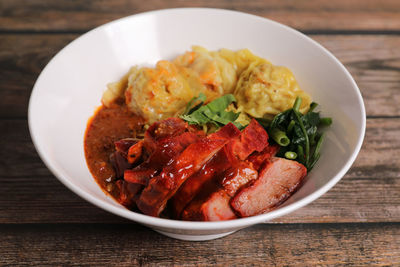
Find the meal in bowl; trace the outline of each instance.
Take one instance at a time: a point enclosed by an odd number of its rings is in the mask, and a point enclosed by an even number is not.
[[[276,66],[245,49],[237,51],[222,49],[218,51],[209,51],[201,47],[194,47],[192,51],[187,52],[170,61],[162,60],[153,68],[135,66],[119,81],[108,85],[102,99],[103,104],[88,123],[84,144],[87,164],[97,183],[121,204],[130,209],[152,216],[186,220],[205,221],[226,220],[262,214],[275,209],[292,195],[301,185],[303,180],[318,160],[324,135],[317,131],[319,127],[331,124],[331,118],[322,118],[314,110],[317,104],[311,101],[311,96],[301,90],[292,72],[286,67]]]

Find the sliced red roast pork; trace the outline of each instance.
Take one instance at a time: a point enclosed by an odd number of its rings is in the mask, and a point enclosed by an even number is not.
[[[179,188],[189,177],[195,173],[212,157],[230,141],[240,135],[240,132],[231,122],[218,131],[188,146],[181,154],[174,158],[171,164],[166,166],[159,175],[151,179],[148,185],[143,191],[137,203],[138,208],[145,214],[153,216],[158,216],[164,209],[167,202],[176,192]]]
[[[189,204],[182,213],[182,220],[209,221],[216,221],[233,219],[237,217],[229,204],[231,198],[236,192],[238,190],[249,182],[257,178],[258,172],[251,167],[251,163],[245,162],[239,162],[234,166],[232,166],[209,182],[201,188],[202,191]]]
[[[280,158],[274,157],[264,164],[259,173],[258,179],[239,191],[231,200],[231,205],[235,212],[242,217],[246,217],[261,214],[270,211],[286,200],[298,187],[307,173],[307,169],[301,164],[295,161]]]

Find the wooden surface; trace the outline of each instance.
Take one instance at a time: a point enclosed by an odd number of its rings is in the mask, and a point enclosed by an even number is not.
[[[121,266],[144,265],[281,265],[400,265],[400,2],[396,0],[376,1],[352,0],[324,1],[320,0],[304,1],[254,0],[218,1],[138,1],[126,0],[100,1],[0,0],[0,261],[0,266],[43,265],[57,266],[62,265],[114,265]],[[247,12],[276,20],[300,30],[322,44],[344,63],[357,82],[364,98],[367,112],[367,131],[362,149],[352,168],[338,184],[322,197],[300,210],[266,224],[244,229],[222,239],[197,243],[174,240],[160,235],[139,225],[101,210],[81,199],[62,185],[44,165],[38,156],[31,141],[27,124],[27,107],[32,86],[40,72],[52,57],[63,47],[81,34],[97,26],[123,16],[155,9],[184,6],[202,6],[232,9]]]

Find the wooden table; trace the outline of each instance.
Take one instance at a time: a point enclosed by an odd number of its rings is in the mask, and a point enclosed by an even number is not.
[[[256,0],[214,1],[210,0],[190,1],[177,0],[166,2],[155,0],[144,1],[124,0],[102,1],[0,0],[0,261],[0,265],[95,265],[131,266],[136,265],[279,265],[400,265],[400,2],[396,0],[375,1],[371,0],[306,1]],[[204,242],[186,242],[167,238],[139,225],[108,213],[86,202],[63,186],[44,165],[38,156],[30,139],[27,123],[27,106],[32,87],[41,70],[60,49],[83,33],[99,25],[124,16],[155,9],[189,6],[204,6],[238,10],[266,17],[296,28],[322,44],[341,60],[351,73],[360,87],[367,109],[367,131],[362,149],[352,168],[334,188],[313,203],[272,223],[259,225],[239,231],[222,239]]]

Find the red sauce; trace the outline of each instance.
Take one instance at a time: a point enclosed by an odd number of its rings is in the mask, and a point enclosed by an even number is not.
[[[94,178],[103,190],[115,198],[119,197],[119,190],[115,183],[116,181],[115,172],[110,162],[110,154],[115,151],[114,142],[124,138],[135,137],[138,133],[143,131],[143,119],[140,117],[129,111],[125,104],[117,103],[109,108],[102,106],[97,110],[93,116],[88,122],[84,140],[84,148],[87,165]]]

